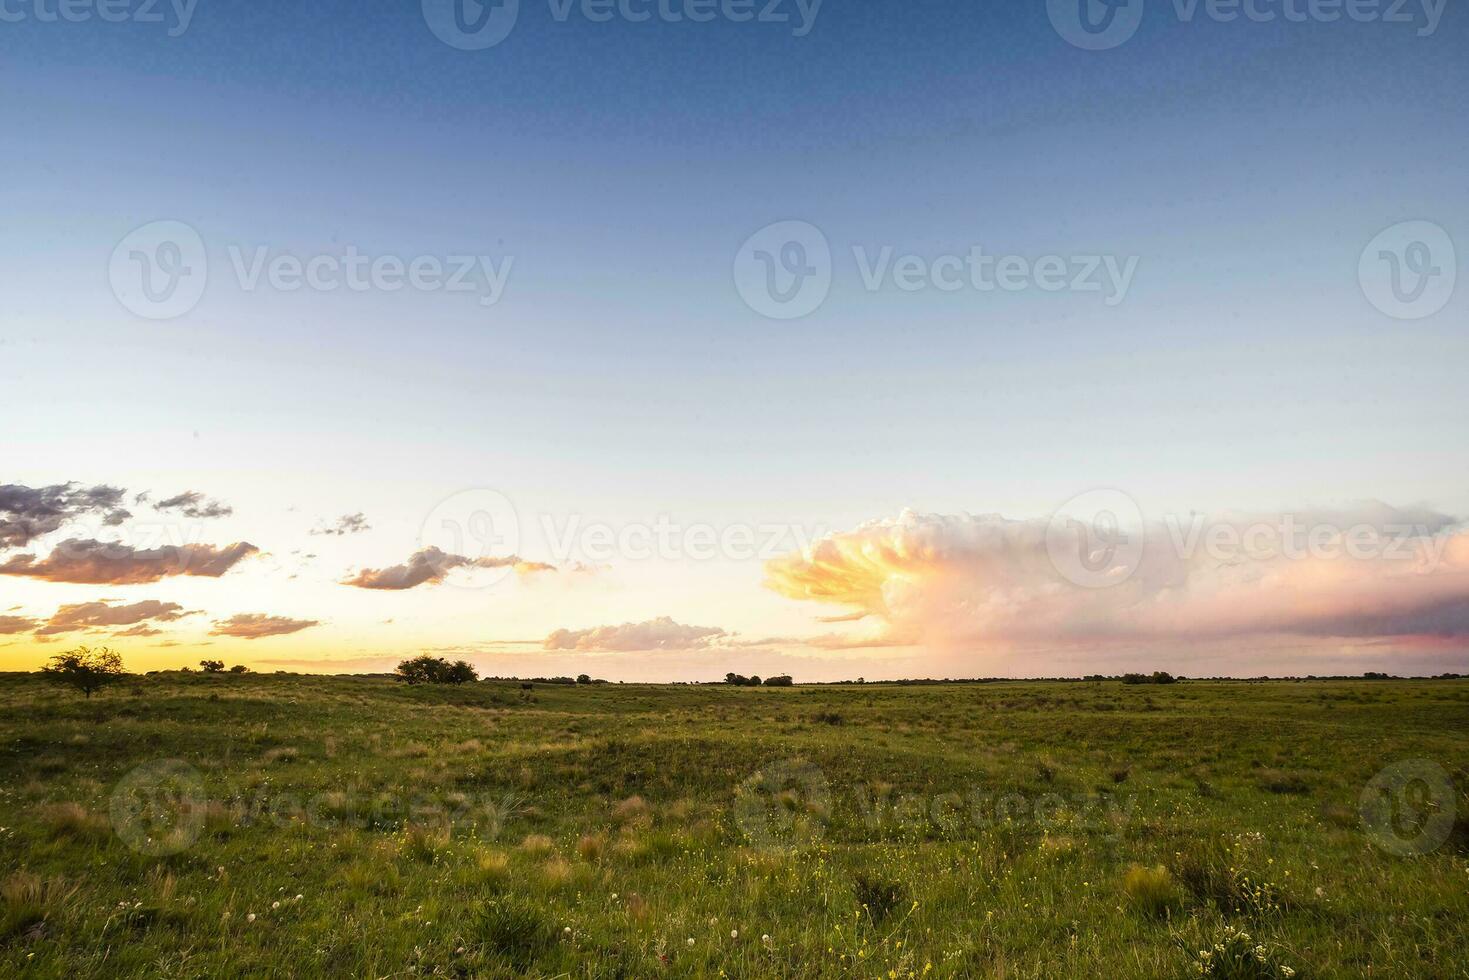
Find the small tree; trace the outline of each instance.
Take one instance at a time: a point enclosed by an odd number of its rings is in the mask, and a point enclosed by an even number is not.
[[[576,682],[578,684],[591,684],[592,682],[590,675],[584,673],[577,675]]]
[[[229,668],[229,673],[241,674],[246,673],[250,670],[248,667],[242,664],[235,664]]]
[[[208,673],[214,673],[223,672],[224,668],[224,663],[220,660],[206,660],[199,661],[199,665],[202,671]]]
[[[398,678],[410,684],[429,683],[458,684],[475,681],[478,675],[473,666],[461,659],[452,663],[443,658],[425,654],[400,663],[397,668]]]
[[[41,669],[53,681],[70,686],[82,692],[89,699],[94,692],[109,684],[116,682],[126,675],[120,655],[108,648],[91,649],[86,647],[78,648],[53,656],[48,665]]]

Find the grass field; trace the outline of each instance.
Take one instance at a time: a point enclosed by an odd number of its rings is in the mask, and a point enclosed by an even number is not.
[[[1469,860],[1464,789],[1469,757],[1469,681],[1187,682],[1164,687],[1075,682],[765,688],[481,684],[409,687],[384,678],[168,674],[132,678],[88,700],[25,674],[0,679],[0,976],[531,976],[1176,977],[1444,977],[1469,975]],[[1450,798],[1435,790],[1432,765],[1453,780]],[[1359,812],[1363,797],[1399,806]]]

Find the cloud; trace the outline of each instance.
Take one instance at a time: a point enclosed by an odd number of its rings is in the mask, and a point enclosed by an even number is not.
[[[367,522],[362,512],[339,517],[333,526],[315,529],[308,533],[314,535],[323,535],[344,536],[370,530],[370,526]]]
[[[29,632],[39,626],[39,621],[28,617],[8,615],[0,615],[0,635],[8,635]]]
[[[301,620],[258,613],[236,614],[225,620],[216,621],[209,635],[225,636],[253,640],[273,636],[291,634],[319,624],[316,620]]]
[[[601,626],[589,629],[575,631],[559,629],[549,634],[542,643],[545,650],[572,650],[586,652],[610,652],[705,648],[715,641],[728,635],[724,629],[679,624],[669,617],[665,616],[644,622]]]
[[[1349,510],[1162,521],[1125,531],[1141,544],[1127,564],[1104,568],[1089,588],[1063,575],[1066,541],[1047,520],[1010,520],[998,515],[903,514],[824,537],[809,550],[767,562],[767,585],[782,596],[838,606],[881,623],[885,641],[950,649],[984,642],[1079,647],[1108,643],[1172,643],[1282,636],[1309,638],[1469,638],[1469,534],[1455,530],[1453,518],[1422,509],[1400,510],[1376,503]],[[1052,563],[1060,540],[1061,564]],[[1083,558],[1107,557],[1090,550]]]
[[[527,562],[515,555],[474,559],[455,554],[447,553],[436,547],[428,547],[415,553],[404,563],[378,569],[370,568],[362,570],[341,583],[359,588],[381,590],[407,590],[426,583],[433,584],[441,583],[450,571],[460,568],[479,568],[483,569],[513,567],[519,575],[555,570],[554,566],[536,562]]]
[[[111,605],[103,600],[61,606],[42,627],[36,631],[37,635],[51,635],[90,629],[120,626],[133,626],[147,622],[172,622],[195,613],[184,610],[178,603],[146,600],[126,605]],[[149,635],[130,630],[116,635]]]
[[[33,554],[19,554],[0,564],[0,575],[14,575],[50,581],[89,584],[138,584],[155,582],[165,577],[182,575],[218,578],[240,561],[260,550],[251,544],[241,541],[221,547],[202,544],[189,544],[138,550],[125,544],[87,539],[69,539],[58,544],[47,558],[40,560]]]
[[[204,495],[196,491],[189,490],[154,504],[154,508],[159,511],[176,510],[185,517],[197,519],[206,519],[227,517],[233,514],[233,508],[217,500],[206,499]]]
[[[26,546],[32,539],[59,529],[65,523],[86,516],[96,516],[103,526],[117,526],[132,515],[122,506],[125,490],[104,485],[85,488],[72,483],[35,488],[14,484],[0,485],[0,549]]]

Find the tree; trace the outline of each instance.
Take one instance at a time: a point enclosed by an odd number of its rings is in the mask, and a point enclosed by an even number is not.
[[[399,679],[411,684],[425,683],[458,684],[475,681],[478,675],[473,666],[461,659],[452,663],[443,658],[425,654],[400,663],[397,668]]]
[[[769,677],[764,680],[764,686],[793,686],[793,678],[789,675],[778,675]]]
[[[224,672],[224,661],[216,660],[206,660],[199,661],[199,665],[203,672],[210,673]]]
[[[229,668],[229,673],[241,674],[246,673],[250,670],[248,667],[242,664],[235,664]]]
[[[583,673],[578,675],[576,679],[576,684],[591,684],[592,680],[588,674]]]
[[[52,681],[73,687],[89,698],[97,690],[126,676],[120,655],[108,648],[91,649],[86,647],[80,647],[63,653],[54,655],[48,665],[41,669]]]

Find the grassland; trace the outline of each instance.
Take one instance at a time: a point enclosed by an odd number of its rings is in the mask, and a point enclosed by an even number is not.
[[[517,685],[405,686],[384,678],[171,674],[133,678],[88,700],[24,674],[0,680],[0,976],[541,976],[1160,977],[1211,976],[1436,977],[1469,976],[1469,865],[1463,821],[1469,748],[1469,681],[1186,683],[1162,687],[1096,682],[784,688]],[[1358,808],[1375,774],[1413,759],[1439,765],[1456,784],[1455,799],[1432,801],[1410,785],[1390,840]],[[1415,854],[1413,844],[1430,824],[1443,843]]]

